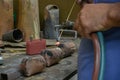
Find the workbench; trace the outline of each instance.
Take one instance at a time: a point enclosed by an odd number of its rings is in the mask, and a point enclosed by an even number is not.
[[[72,74],[76,73],[77,69],[77,58],[78,54],[76,50],[76,52],[70,56],[63,59],[57,64],[54,65],[50,67],[46,67],[44,71],[40,73],[34,75],[30,77],[26,77],[22,76],[17,79],[18,80],[63,80],[69,75],[72,73]],[[4,58],[4,65],[0,66],[0,72],[4,72],[3,71],[8,69],[10,68],[14,68],[18,67],[20,63],[23,58],[28,56],[27,54],[26,56],[25,50],[24,52],[25,48],[15,48],[15,50],[11,48],[11,52],[12,50],[16,51],[12,53],[2,53],[2,54]],[[18,51],[17,53],[17,50],[21,50],[22,51]]]

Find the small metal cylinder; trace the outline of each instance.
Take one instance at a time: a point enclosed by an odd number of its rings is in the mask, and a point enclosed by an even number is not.
[[[15,29],[13,30],[12,30],[4,34],[3,33],[2,39],[3,41],[16,42],[21,42],[23,39],[23,34],[19,29]]]

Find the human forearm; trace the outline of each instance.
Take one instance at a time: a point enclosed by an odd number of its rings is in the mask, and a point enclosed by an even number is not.
[[[115,3],[111,5],[111,8],[109,14],[111,15],[109,15],[111,19],[111,22],[113,26],[120,26],[120,1],[119,3]]]

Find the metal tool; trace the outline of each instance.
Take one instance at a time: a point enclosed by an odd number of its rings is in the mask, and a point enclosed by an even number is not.
[[[58,40],[65,39],[76,39],[77,37],[77,31],[73,30],[61,29],[58,31],[62,34],[58,37]],[[62,38],[62,36],[64,32],[68,34],[73,34],[73,36],[63,36]]]
[[[56,25],[55,26],[55,30],[56,28],[59,32],[59,35],[57,35],[57,41],[61,40],[62,39],[76,39],[77,37],[77,31],[73,30],[70,30],[73,28],[74,24],[74,22],[72,21],[68,21],[62,24]],[[70,35],[69,36],[69,34],[70,34]],[[71,36],[71,34],[72,34],[72,35]],[[66,36],[63,36],[64,35]]]

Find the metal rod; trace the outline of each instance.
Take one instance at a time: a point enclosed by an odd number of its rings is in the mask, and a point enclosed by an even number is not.
[[[70,17],[74,7],[75,6],[76,0],[74,0],[74,2],[68,14],[66,21],[68,21]]]

